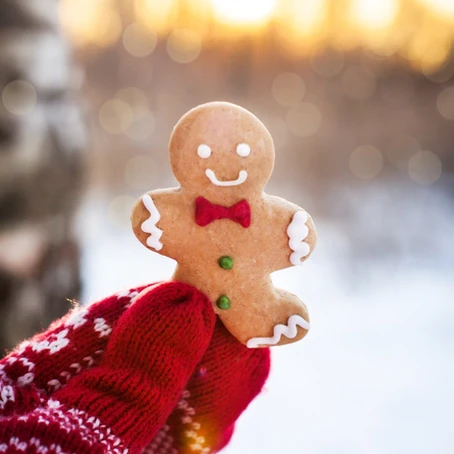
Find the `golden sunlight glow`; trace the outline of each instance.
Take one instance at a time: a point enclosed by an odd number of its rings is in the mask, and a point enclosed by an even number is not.
[[[168,31],[172,20],[172,14],[175,12],[176,4],[175,0],[135,0],[134,5],[134,9],[136,21],[142,23],[153,31],[160,33]]]
[[[287,3],[287,20],[290,21],[295,29],[298,29],[300,33],[305,35],[311,32],[318,27],[319,27],[325,16],[326,12],[326,0],[320,0],[316,1],[312,0],[293,0]]]
[[[454,17],[454,0],[418,0],[422,3],[429,8],[433,10],[433,11],[441,16],[446,16]]]
[[[61,0],[59,7],[59,13],[60,19],[65,30],[76,45],[83,46],[87,44],[95,44],[101,46],[107,46],[113,44],[120,37],[122,30],[120,17],[110,0],[101,0],[97,1],[87,0]]]
[[[157,42],[167,42],[168,57],[179,63],[188,63],[196,59],[207,42],[228,42],[248,35],[257,38],[256,43],[267,34],[265,42],[272,42],[290,58],[295,59],[310,57],[316,72],[328,77],[340,71],[343,65],[343,54],[360,46],[382,59],[395,55],[405,59],[409,66],[434,80],[439,70],[449,58],[454,41],[454,0],[95,0],[60,0],[60,18],[64,28],[75,45],[80,48],[91,47],[105,48],[114,46],[123,36],[123,43],[129,54],[142,58],[151,58]],[[317,55],[323,56],[327,52],[333,52],[336,58],[333,62],[318,60]],[[270,23],[270,29],[264,29]]]
[[[397,0],[353,0],[352,5],[352,13],[355,21],[363,28],[380,29],[388,27],[394,20],[398,10],[399,5]]]
[[[278,0],[212,0],[212,4],[214,12],[219,21],[226,23],[239,24],[259,24],[267,21],[272,15]]]
[[[326,23],[324,23],[327,11],[327,0],[288,0],[280,3],[276,13],[276,20],[280,25],[276,30],[280,46],[284,50],[286,54],[297,58],[310,53],[311,48],[317,47],[319,41],[327,31]]]

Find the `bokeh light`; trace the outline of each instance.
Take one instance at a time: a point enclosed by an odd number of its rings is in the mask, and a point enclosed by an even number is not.
[[[133,112],[130,106],[125,102],[119,99],[110,99],[103,104],[99,112],[99,120],[102,127],[108,132],[112,134],[120,134],[125,132],[130,127],[133,122],[134,118]]]
[[[147,95],[143,91],[136,87],[126,87],[117,91],[115,97],[120,100],[123,101],[129,105],[133,111],[135,117],[139,118],[144,115],[149,111],[148,106],[148,102]]]
[[[419,0],[419,2],[423,4],[432,10],[437,14],[444,18],[448,17],[454,17],[454,2],[451,0]]]
[[[149,109],[147,96],[143,91],[136,87],[126,87],[117,91],[115,98],[106,101],[102,106],[99,113],[99,119],[102,126],[106,131],[112,134],[119,134],[123,133],[132,140],[141,141],[150,137],[155,132],[155,116]]]
[[[454,61],[449,60],[444,62],[441,66],[437,67],[433,67],[431,64],[428,68],[423,62],[421,66],[421,69],[426,78],[434,82],[438,83],[442,83],[446,82],[454,76]]]
[[[353,0],[351,4],[353,19],[362,27],[368,29],[379,29],[387,27],[392,23],[398,10],[399,5],[397,0]]]
[[[156,120],[154,114],[149,111],[146,114],[140,117],[136,117],[132,123],[125,132],[126,136],[135,141],[143,141],[149,138],[155,131]]]
[[[270,18],[273,12],[277,2],[277,0],[212,0],[213,9],[216,17],[219,21],[224,22],[238,24],[255,24],[263,22]]]
[[[286,115],[286,122],[289,129],[295,135],[302,137],[308,137],[316,133],[320,127],[322,118],[320,111],[315,105],[308,103],[303,103],[291,108]]]
[[[272,94],[275,100],[280,104],[284,106],[292,106],[301,102],[305,96],[306,90],[306,86],[304,80],[297,73],[280,73],[274,80],[272,86]]]
[[[276,11],[279,18],[283,26],[280,32],[286,47],[295,47],[295,40],[300,40],[303,38],[311,42],[317,32],[321,27],[326,16],[327,10],[327,4],[326,0],[312,1],[314,0],[290,0],[286,1],[281,1]],[[299,41],[299,44],[304,46],[304,42]]]
[[[412,156],[408,165],[408,170],[410,178],[415,182],[422,185],[429,185],[434,183],[441,177],[442,171],[442,163],[437,155],[429,151],[419,151]]]
[[[451,53],[451,48],[452,44],[450,40],[445,38],[434,43],[432,41],[427,47],[427,53],[421,61],[420,68],[421,71],[428,79],[438,83],[443,83],[450,79],[454,73],[454,67],[453,62],[448,59]]]
[[[171,59],[178,63],[189,63],[195,60],[200,54],[202,46],[200,36],[192,30],[188,29],[177,29],[171,33],[167,41],[167,51]]]
[[[344,54],[341,50],[333,49],[329,49],[322,53],[314,52],[311,58],[311,65],[313,69],[318,75],[322,77],[329,78],[334,76],[338,74],[342,69],[344,65]]]
[[[151,113],[148,106],[148,100],[146,94],[141,90],[135,87],[127,87],[119,90],[116,94],[116,99],[123,101],[128,104],[132,111],[133,115],[133,120],[136,122],[145,118],[149,117]],[[154,129],[154,119],[153,122],[152,129]]]
[[[122,29],[122,25],[119,13],[115,8],[112,0],[100,0],[96,1],[88,0],[61,0],[59,10],[60,19],[64,28],[76,45],[84,46],[88,44],[93,44],[104,47],[111,45],[117,41],[121,34]]]
[[[449,120],[454,120],[454,87],[448,87],[441,91],[437,98],[437,108],[440,114],[445,118]]]
[[[336,2],[304,0],[134,0],[131,13],[136,22],[153,33],[167,37],[176,29],[197,31],[205,41],[214,38],[226,41],[238,39],[238,30],[243,34],[256,34],[261,32],[265,24],[273,24],[275,32],[271,40],[278,42],[287,55],[297,58],[303,55],[323,53],[324,49],[335,48],[342,52],[362,47],[383,58],[397,53],[406,60],[411,67],[431,76],[447,61],[454,38],[452,31],[454,20],[454,2],[450,0],[347,0]],[[115,43],[123,31],[119,5],[113,0],[101,0],[94,2],[87,0],[62,0],[60,10],[62,23],[74,42],[81,47],[93,44],[99,47],[107,47]],[[135,37],[135,30],[128,27],[124,32],[125,45],[132,55],[147,56],[153,46],[145,43]],[[341,62],[329,66],[314,64],[314,70],[325,78],[337,72]],[[175,61],[187,62],[189,52],[182,51],[187,57],[176,57]],[[177,52],[169,51],[170,55],[179,54],[182,46],[176,43]],[[419,21],[421,13],[426,14],[427,19]],[[120,0],[122,9],[126,1]],[[228,27],[216,27],[219,23]]]
[[[411,66],[425,74],[431,74],[438,70],[451,55],[452,39],[447,35],[443,34],[433,35],[427,27],[423,27],[422,31],[412,41],[404,54],[409,61]]]
[[[161,33],[168,31],[169,27],[169,22],[171,21],[177,5],[175,0],[135,0],[134,5],[134,13],[136,20],[152,30]]]
[[[152,188],[155,183],[157,174],[157,169],[156,164],[150,156],[144,155],[140,155],[132,158],[125,164],[125,181],[131,188],[139,190],[144,190]]]
[[[361,145],[351,152],[349,162],[350,169],[353,174],[358,177],[365,180],[375,178],[381,171],[383,167],[383,157],[381,152],[373,146],[369,145]]]
[[[37,96],[35,88],[28,81],[22,80],[16,80],[11,82],[5,86],[2,92],[2,101],[6,110],[15,115],[20,116],[24,115],[30,112],[35,108],[37,100]]]
[[[139,58],[148,56],[155,50],[157,43],[157,34],[137,22],[128,26],[123,33],[123,43],[126,50],[132,55]]]

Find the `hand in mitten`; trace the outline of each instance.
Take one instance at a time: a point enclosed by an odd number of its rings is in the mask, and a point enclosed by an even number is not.
[[[145,454],[187,454],[198,453],[205,454],[217,452],[228,443],[233,433],[236,420],[262,389],[270,370],[270,349],[250,349],[237,341],[227,330],[218,318],[210,345],[187,385],[176,407],[170,416],[166,424],[159,432],[147,449]],[[169,442],[174,449],[168,449]]]
[[[168,283],[148,288],[135,298],[131,307],[123,313],[135,291],[114,296],[88,308],[77,311],[53,326],[49,331],[26,343],[0,363],[0,414],[4,415],[0,422],[0,452],[49,452],[100,453],[115,452],[146,453],[214,452],[225,444],[231,435],[235,420],[262,387],[269,367],[267,350],[249,350],[233,339],[219,322],[212,334],[216,318],[206,297],[192,287],[177,283]]]

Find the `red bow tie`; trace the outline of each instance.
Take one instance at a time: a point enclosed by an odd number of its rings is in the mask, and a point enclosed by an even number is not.
[[[218,219],[229,219],[238,223],[245,228],[250,227],[251,217],[251,211],[250,206],[247,200],[243,200],[230,207],[226,207],[219,205],[212,204],[210,201],[202,197],[197,197],[196,202],[195,219],[197,224],[201,226],[205,226]]]

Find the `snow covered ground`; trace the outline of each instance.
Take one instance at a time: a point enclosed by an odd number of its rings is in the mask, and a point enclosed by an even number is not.
[[[302,266],[277,273],[273,278],[277,285],[295,293],[307,304],[311,317],[312,330],[303,341],[292,345],[273,349],[273,369],[265,390],[238,422],[237,431],[225,454],[271,454],[282,453],[327,454],[449,454],[453,453],[454,363],[454,292],[453,248],[442,251],[438,259],[401,261],[399,266],[390,266],[389,261],[374,260],[363,265],[362,259],[340,257],[335,245],[337,239],[333,225],[321,222],[319,226],[320,244],[312,258]],[[150,252],[140,245],[129,230],[117,228],[108,223],[102,207],[105,201],[92,199],[81,212],[81,229],[84,233],[83,244],[84,301],[90,301],[129,286],[169,278],[175,265],[171,260]],[[440,241],[452,246],[452,227]]]

